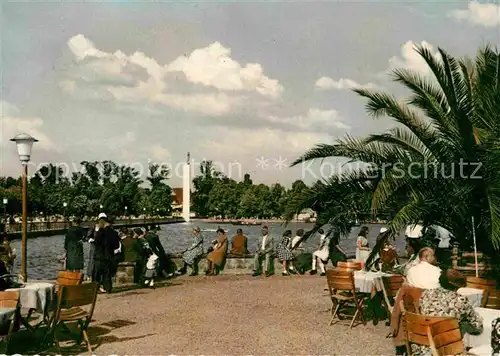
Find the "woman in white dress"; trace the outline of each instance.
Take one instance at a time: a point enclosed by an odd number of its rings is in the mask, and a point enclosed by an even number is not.
[[[369,247],[368,240],[367,235],[368,237],[368,232],[369,230],[367,226],[363,226],[360,231],[357,240],[356,257],[356,261],[362,262],[366,262],[369,256],[371,251]]]

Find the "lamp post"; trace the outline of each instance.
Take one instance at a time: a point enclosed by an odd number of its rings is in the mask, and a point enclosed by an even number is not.
[[[125,213],[125,215],[127,223],[125,224],[129,223],[128,214],[128,207],[126,206],[124,207]]]
[[[21,276],[24,282],[27,282],[27,209],[27,188],[28,182],[27,178],[28,172],[28,164],[31,156],[33,143],[39,141],[25,133],[22,133],[10,140],[16,143],[18,153],[22,166],[22,230],[21,253]]]
[[[7,220],[6,207],[7,209],[8,200],[7,198],[3,198],[4,215],[4,219],[5,229],[6,229]]]
[[[68,206],[67,202],[65,202],[63,203],[64,211],[64,227],[66,227],[67,213],[67,204]]]

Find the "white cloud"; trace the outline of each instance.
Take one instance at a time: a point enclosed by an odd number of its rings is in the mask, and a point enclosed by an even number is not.
[[[218,160],[234,160],[250,162],[255,162],[255,158],[263,156],[271,159],[281,155],[290,159],[294,159],[317,144],[329,141],[329,136],[323,133],[301,132],[297,132],[285,131],[280,129],[262,128],[257,129],[249,128],[222,128],[217,130],[219,139],[201,143],[202,152],[208,157],[217,157]]]
[[[490,3],[481,3],[477,1],[470,1],[466,10],[461,9],[454,10],[449,13],[449,16],[457,20],[462,21],[466,21],[472,24],[485,27],[495,27],[500,26],[500,4]]]
[[[22,115],[20,110],[16,106],[4,101],[0,101],[0,146],[14,145],[9,140],[20,133],[27,133],[39,140],[36,144],[38,149],[60,151],[60,150],[44,131],[43,128],[44,123],[42,119],[37,117],[26,117]]]
[[[255,91],[264,96],[272,98],[279,98],[283,91],[283,88],[277,80],[271,79],[263,74],[263,69],[261,65],[257,63],[251,63],[243,67],[231,58],[231,50],[222,46],[218,41],[207,47],[195,50],[188,56],[182,56],[173,61],[168,67],[168,71],[178,71],[184,73],[189,82],[214,87],[221,90],[234,91],[248,90],[249,91]]]
[[[152,161],[161,163],[162,162],[166,162],[171,156],[170,151],[159,144],[155,144],[157,145],[148,146],[146,150],[149,156],[149,157]]]
[[[407,41],[401,48],[401,57],[395,56],[389,59],[389,68],[390,70],[399,68],[403,68],[415,71],[423,74],[427,74],[431,71],[428,66],[422,57],[417,53],[415,49],[417,44],[412,41]],[[440,58],[439,52],[435,50],[433,46],[426,41],[422,41],[419,45],[427,48],[438,58]]]
[[[314,129],[321,131],[330,128],[345,130],[351,128],[341,120],[339,113],[335,110],[323,110],[311,107],[305,115],[286,117],[269,116],[268,118],[271,122],[290,125],[302,130],[309,130]]]
[[[351,79],[346,78],[342,78],[337,81],[329,77],[323,76],[316,81],[315,86],[318,90],[327,90],[332,89],[341,90],[358,88],[371,89],[375,89],[379,87],[374,83],[360,84],[355,81]]]
[[[117,101],[133,103],[150,103],[159,104],[181,110],[198,112],[209,115],[224,115],[237,108],[246,94],[254,93],[266,99],[273,100],[279,98],[283,91],[283,87],[279,82],[264,75],[262,66],[257,63],[250,63],[243,66],[231,58],[231,50],[216,42],[204,48],[197,49],[187,56],[180,56],[169,64],[162,65],[142,52],[136,52],[131,55],[127,55],[120,51],[109,53],[97,48],[92,42],[80,34],[68,40],[68,47],[75,57],[77,66],[75,73],[60,83],[61,89],[68,93],[77,94],[76,86],[90,84],[93,92],[103,96],[109,95]],[[182,73],[185,78],[185,84],[169,80],[177,73]],[[186,91],[186,84],[193,86]],[[101,91],[96,88],[96,84],[100,86]],[[87,93],[86,97],[93,97]],[[178,74],[175,78],[179,80]]]

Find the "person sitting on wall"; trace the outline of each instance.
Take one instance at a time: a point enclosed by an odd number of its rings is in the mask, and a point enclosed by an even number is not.
[[[225,262],[227,251],[228,243],[226,235],[224,229],[218,229],[217,232],[218,238],[217,243],[213,251],[207,255],[207,265],[208,267],[206,273],[207,275],[211,276],[216,274],[216,268],[220,268]]]
[[[243,257],[247,254],[249,253],[247,247],[248,240],[247,238],[243,233],[242,229],[237,229],[237,234],[232,238],[231,245],[232,247],[230,253],[236,256]]]
[[[314,251],[312,255],[312,269],[309,274],[315,274],[317,273],[316,269],[316,265],[319,264],[320,271],[322,276],[326,276],[325,266],[328,262],[329,256],[329,240],[326,235],[323,229],[319,229],[318,232],[320,236],[320,244],[318,250]]]
[[[261,236],[259,239],[257,251],[255,252],[254,259],[254,270],[253,277],[260,276],[262,273],[262,263],[265,262],[265,272],[266,278],[274,274],[274,242],[273,237],[269,234],[269,230],[267,226],[263,226],[261,230]]]
[[[177,275],[184,275],[187,271],[188,266],[192,268],[192,272],[189,276],[196,276],[198,273],[198,265],[203,255],[203,244],[204,240],[203,236],[199,227],[193,228],[193,242],[190,247],[183,252],[182,257],[183,263],[183,267],[176,272]]]

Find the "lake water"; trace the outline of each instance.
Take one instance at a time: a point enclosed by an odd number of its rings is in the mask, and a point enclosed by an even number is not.
[[[33,279],[43,279],[52,280],[56,278],[60,265],[58,261],[64,253],[64,235],[33,238],[28,240],[28,278]],[[162,225],[159,234],[160,239],[167,253],[177,253],[188,247],[191,243],[191,231],[196,226],[203,230],[205,249],[211,245],[211,241],[217,238],[215,231],[220,224],[214,223],[203,223],[194,221],[189,223]],[[261,234],[260,232],[261,226],[240,226],[249,240],[248,247],[251,253],[257,250],[258,238]],[[347,238],[341,238],[340,246],[350,255],[355,255],[356,240],[360,227],[355,227]],[[271,233],[275,239],[279,239],[286,228],[278,223],[268,223]],[[370,246],[373,247],[380,229],[384,225],[370,224],[369,239]],[[319,245],[319,235],[315,234],[303,245],[309,250],[314,250]],[[18,257],[16,260],[15,271],[20,271],[20,257],[21,251],[20,240],[14,240],[11,246],[17,250]],[[296,223],[290,223],[287,228],[291,229],[293,233],[300,228],[307,230],[312,228],[312,224]],[[227,231],[229,240],[236,232],[238,226],[222,224],[221,227]],[[396,239],[395,245],[400,255],[404,253],[405,241],[400,237]],[[87,259],[89,248],[88,244],[84,244],[84,252]]]

